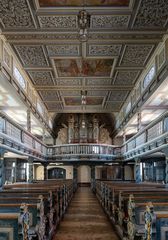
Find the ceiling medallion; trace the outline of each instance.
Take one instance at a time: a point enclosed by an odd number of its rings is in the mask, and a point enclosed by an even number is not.
[[[81,10],[78,15],[78,19],[79,35],[79,40],[82,42],[86,42],[88,39],[88,29],[90,25],[90,16],[85,10]]]

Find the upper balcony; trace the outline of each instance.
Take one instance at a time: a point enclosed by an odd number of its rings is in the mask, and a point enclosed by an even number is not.
[[[0,147],[9,151],[28,156],[32,157],[36,160],[43,161],[57,161],[82,160],[96,161],[99,160],[103,161],[116,159],[115,158],[120,155],[120,148],[116,146],[110,145],[90,143],[88,144],[82,143],[84,144],[71,144],[57,145],[49,147],[19,125],[12,121],[8,116],[3,113],[0,113]]]
[[[98,144],[93,143],[71,144],[56,145],[50,147],[46,145],[34,136],[17,124],[4,114],[0,112],[0,148],[5,150],[32,157],[36,160],[41,161],[47,161],[51,162],[58,161],[69,162],[76,161],[111,161],[117,159],[131,160],[145,155],[160,151],[166,151],[168,144],[168,112],[166,112],[126,142],[120,147],[114,145]]]
[[[125,160],[128,160],[144,156],[145,155],[154,153],[159,151],[163,151],[163,153],[168,146],[168,112],[166,112],[163,114],[151,123],[141,131],[140,131],[134,136],[130,139],[124,143],[121,149],[121,153],[124,157]]]

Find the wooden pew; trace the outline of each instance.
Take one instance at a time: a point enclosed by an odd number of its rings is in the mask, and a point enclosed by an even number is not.
[[[10,207],[10,202],[14,203],[15,202],[21,203],[22,201],[32,204],[36,202],[37,209],[39,209],[39,214],[36,215],[37,223],[35,229],[36,234],[37,232],[38,239],[51,239],[52,237],[53,231],[55,231],[56,227],[63,216],[71,198],[73,194],[74,189],[73,188],[73,182],[71,181],[61,182],[60,180],[58,184],[54,181],[50,183],[45,181],[45,182],[36,183],[32,184],[12,184],[5,186],[3,191],[0,194],[0,205],[3,200],[3,198],[8,200],[7,201],[6,211],[9,211]],[[37,203],[39,194],[41,195],[41,201]],[[46,199],[46,205],[42,204]]]
[[[132,183],[128,184],[123,182],[117,183],[98,182],[96,185],[96,193],[99,200],[109,217],[115,225],[122,239],[127,239],[131,240],[136,239],[142,239],[145,233],[143,229],[144,229],[144,223],[142,224],[136,221],[139,213],[144,214],[145,209],[145,205],[146,205],[148,201],[152,201],[155,206],[156,212],[159,209],[163,211],[168,211],[168,190],[161,184],[154,184],[151,186],[148,184],[140,184]],[[134,198],[130,199],[130,193],[134,194]],[[133,209],[130,208],[131,205]]]

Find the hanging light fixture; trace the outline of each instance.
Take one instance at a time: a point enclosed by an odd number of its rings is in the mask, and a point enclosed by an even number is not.
[[[88,39],[88,29],[90,25],[90,15],[85,11],[87,10],[82,9],[84,10],[79,11],[78,18],[79,35],[79,40],[82,42],[86,42]]]
[[[85,90],[81,90],[81,105],[86,105],[87,101],[86,100],[87,91]]]

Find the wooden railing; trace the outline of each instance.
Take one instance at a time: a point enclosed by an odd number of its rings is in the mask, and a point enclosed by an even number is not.
[[[82,157],[90,160],[95,158],[103,160],[123,159],[127,160],[131,159],[159,151],[168,146],[168,112],[166,112],[126,142],[120,147],[113,145],[99,144],[91,143],[55,145],[56,146],[49,147],[19,125],[15,123],[8,117],[4,113],[0,113],[0,148],[4,148],[11,151],[29,156],[32,156],[37,159],[44,160],[60,160],[77,159]]]
[[[126,160],[140,156],[141,156],[159,151],[167,147],[168,147],[168,112],[166,112],[159,117],[151,123],[141,131],[139,132],[125,143],[122,147],[121,152],[125,159]]]
[[[87,157],[93,156],[91,157],[101,157],[101,159],[106,158],[104,159],[111,158],[116,158],[120,153],[120,148],[117,147],[117,146],[101,144],[94,144],[88,143],[90,144],[71,144],[57,145],[48,148],[48,158],[61,158],[61,157],[65,158],[70,156],[74,157],[78,157],[82,156]]]
[[[34,156],[36,158],[43,159],[43,161],[46,157],[47,153],[47,146],[44,144],[37,138],[23,128],[18,124],[11,120],[8,116],[1,112],[0,115],[0,147],[1,147],[16,153],[19,153],[30,156]]]
[[[37,159],[44,160],[50,159],[55,160],[62,157],[64,158],[68,157],[68,159],[72,157],[72,158],[80,156],[87,157],[94,157],[106,159],[113,159],[120,154],[120,150],[117,146],[91,143],[87,144],[70,144],[58,145],[49,147],[42,142],[34,136],[12,120],[6,115],[4,113],[0,113],[0,147],[17,153],[32,156]]]

